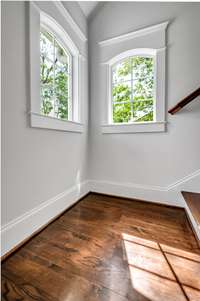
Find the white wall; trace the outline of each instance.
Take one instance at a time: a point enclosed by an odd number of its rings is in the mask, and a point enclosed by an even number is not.
[[[51,130],[31,128],[29,125],[29,119],[28,110],[30,106],[29,87],[29,64],[28,60],[29,52],[28,45],[29,41],[28,30],[28,3],[15,1],[17,2],[2,2],[2,72],[3,76],[2,80],[2,134],[4,148],[2,153],[3,173],[2,218],[2,227],[22,216],[34,208],[39,208],[38,206],[62,193],[80,183],[85,181],[87,177],[87,150],[88,144],[87,138],[88,101],[87,62],[85,71],[84,82],[85,87],[83,100],[84,104],[84,122],[85,126],[84,133],[74,133]],[[60,24],[66,28],[76,44],[87,56],[87,43],[85,44],[79,38],[64,18],[62,14],[58,12],[51,2],[40,2],[39,4],[43,9],[54,17]],[[87,36],[87,28],[86,21],[78,5],[70,12]],[[76,12],[78,17],[75,16]]]
[[[89,174],[90,179],[94,180],[93,189],[111,193],[122,194],[158,201],[162,201],[162,197],[170,204],[182,205],[180,200],[176,200],[176,194],[171,197],[167,192],[173,184],[182,179],[181,185],[177,183],[177,189],[183,188],[185,183],[189,187],[200,190],[200,183],[197,187],[196,180],[200,173],[193,173],[200,168],[200,104],[198,98],[176,115],[167,115],[168,124],[166,133],[106,134],[101,133],[102,104],[105,100],[101,98],[101,92],[105,85],[105,78],[101,78],[100,49],[98,42],[122,34],[169,20],[172,21],[168,28],[167,39],[168,50],[167,59],[166,105],[168,109],[199,86],[200,81],[200,62],[199,58],[200,48],[200,3],[149,3],[127,2],[107,2],[96,17],[89,23],[89,42],[90,72],[90,92],[91,96],[90,103],[91,108],[90,113],[90,170]],[[114,44],[113,49],[114,53],[119,45]],[[188,174],[192,176],[185,179]]]

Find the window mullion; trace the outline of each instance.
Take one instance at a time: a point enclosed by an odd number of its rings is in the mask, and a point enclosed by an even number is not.
[[[114,122],[114,118],[113,120],[114,116],[114,108],[113,93],[114,86],[113,75],[113,68],[111,68],[111,77],[110,82],[111,80],[111,87],[112,85],[111,90],[111,118],[112,122]]]
[[[133,71],[132,58],[130,58],[131,72],[131,98],[130,102],[131,110],[131,121],[133,121],[134,112],[133,111]]]
[[[73,89],[74,91],[73,86],[73,62],[72,58],[69,58],[69,64],[70,68],[69,72],[70,71],[68,75],[68,98],[67,102],[68,110],[68,118],[69,120],[73,120],[75,118],[73,117],[74,111],[74,107],[73,107],[74,105],[72,101],[73,97]]]
[[[55,87],[55,35],[53,38],[53,105],[54,115],[55,117],[55,112],[56,112],[55,108],[56,102]]]

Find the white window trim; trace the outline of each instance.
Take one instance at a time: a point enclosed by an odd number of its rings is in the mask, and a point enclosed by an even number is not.
[[[82,132],[84,127],[82,123],[75,122],[71,121],[67,121],[53,117],[49,116],[45,116],[39,113],[37,113],[31,112],[31,125],[32,127],[41,128],[58,130],[62,131],[75,132],[81,133]]]
[[[81,39],[82,42],[87,42],[87,37],[80,27],[79,26],[72,17],[66,8],[62,3],[62,2],[58,0],[54,2],[54,4],[63,16],[71,26],[75,32],[77,36]]]
[[[133,49],[123,52],[116,56],[112,58],[107,62],[102,65],[107,68],[107,96],[108,100],[107,103],[106,118],[107,122],[102,125],[102,133],[127,133],[150,132],[164,132],[166,128],[165,113],[165,63],[166,47],[158,49],[141,48]],[[118,62],[131,56],[140,56],[153,57],[155,66],[154,68],[155,88],[155,97],[156,101],[154,107],[154,121],[150,122],[115,123],[112,122],[112,66]]]
[[[136,123],[138,122],[132,123],[122,123],[108,124],[102,125],[102,133],[104,134],[108,134],[127,133],[136,133],[159,132],[164,132],[166,127],[166,121],[160,122],[156,121],[158,122],[146,122]]]
[[[31,127],[43,128],[48,129],[83,133],[84,126],[81,122],[81,104],[79,103],[80,97],[80,62],[82,58],[80,54],[78,49],[70,37],[64,29],[60,26],[56,20],[42,11],[40,9],[34,2],[29,2],[30,15],[30,26],[29,30],[30,38],[30,93],[31,100],[30,117],[30,123]],[[40,50],[35,48],[39,48],[39,44],[40,26],[41,26],[47,29],[55,35],[59,42],[69,50],[72,55],[73,59],[73,70],[72,77],[73,75],[72,84],[73,95],[72,104],[73,120],[66,120],[58,119],[53,117],[42,115],[40,112],[40,101],[41,103],[40,94]]]

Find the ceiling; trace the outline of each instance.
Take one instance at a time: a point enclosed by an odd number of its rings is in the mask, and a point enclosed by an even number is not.
[[[95,9],[97,7],[98,3],[98,1],[78,1],[78,3],[80,6],[85,16],[88,18]]]

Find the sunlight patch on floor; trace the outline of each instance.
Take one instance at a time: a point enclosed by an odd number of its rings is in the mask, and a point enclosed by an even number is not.
[[[127,259],[129,267],[131,280],[133,288],[151,301],[158,301],[162,300],[173,301],[200,301],[200,255],[172,247],[149,240],[137,237],[123,233],[122,236]]]

